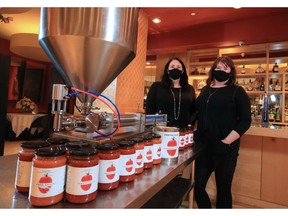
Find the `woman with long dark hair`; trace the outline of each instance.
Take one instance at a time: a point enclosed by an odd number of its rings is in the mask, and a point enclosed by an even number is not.
[[[166,63],[163,74],[161,82],[154,82],[151,87],[148,93],[146,103],[146,114],[167,114],[168,126],[173,126],[181,128],[184,128],[188,126],[188,124],[193,124],[196,116],[195,99],[196,97],[194,88],[188,82],[188,78],[185,66],[181,59],[177,58],[172,58]]]
[[[216,208],[232,208],[232,198],[231,189],[234,172],[236,167],[240,143],[240,137],[249,129],[251,122],[251,115],[250,100],[247,94],[243,88],[235,84],[236,80],[236,70],[232,58],[223,56],[216,59],[213,64],[209,72],[209,76],[207,80],[207,85],[202,89],[200,94],[196,100],[196,106],[198,113],[197,119],[198,121],[197,129],[194,134],[195,147],[199,145],[205,145],[206,147],[195,160],[195,188],[194,192],[196,201],[199,208],[211,208],[211,203],[208,195],[206,191],[206,185],[213,171],[215,175],[217,193]]]

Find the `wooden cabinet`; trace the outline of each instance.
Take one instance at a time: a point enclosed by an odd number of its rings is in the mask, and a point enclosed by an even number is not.
[[[287,167],[288,161],[288,146],[287,139],[279,138],[263,137],[263,148],[262,165],[261,200],[264,200],[268,202],[277,203],[283,205],[288,206],[288,189],[287,185],[288,179],[288,171]]]
[[[288,142],[287,138],[278,138],[261,136],[245,135],[241,138],[241,142],[238,161],[234,176],[232,187],[232,195],[234,203],[240,203],[249,207],[264,208],[279,208],[288,207],[288,186],[287,188],[288,176],[287,168],[288,160]],[[212,200],[216,200],[216,186],[214,173],[210,178],[206,188],[209,195]]]
[[[193,85],[198,95],[205,83],[208,76],[208,72],[215,59],[219,56],[228,56],[232,58],[235,64],[237,72],[237,82],[246,90],[250,97],[251,101],[251,108],[256,121],[260,119],[261,122],[261,113],[264,90],[268,93],[269,99],[269,110],[271,113],[271,123],[283,125],[288,125],[288,42],[281,42],[277,43],[271,43],[252,45],[247,45],[236,47],[216,49],[196,50],[187,51],[187,70],[189,74],[189,83]],[[273,72],[273,66],[277,64],[278,68],[277,72]],[[260,88],[262,81],[264,84],[264,89]],[[278,117],[276,119],[276,112]]]

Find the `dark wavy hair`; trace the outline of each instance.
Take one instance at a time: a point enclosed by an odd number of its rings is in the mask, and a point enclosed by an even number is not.
[[[217,66],[219,62],[221,62],[226,66],[230,67],[231,69],[230,77],[227,83],[225,84],[230,85],[235,85],[236,81],[236,69],[233,61],[230,57],[226,56],[221,56],[216,59],[213,64],[209,71],[208,80],[207,78],[206,82],[209,87],[214,81],[214,77],[212,73],[212,72]]]
[[[169,65],[171,62],[171,61],[175,60],[179,61],[182,66],[183,71],[182,75],[180,79],[180,85],[183,87],[187,85],[188,85],[188,76],[187,74],[185,65],[182,60],[176,57],[175,58],[171,58],[166,64],[164,69],[164,73],[163,73],[161,82],[169,86],[173,85],[172,84],[172,81],[169,76],[168,71]]]

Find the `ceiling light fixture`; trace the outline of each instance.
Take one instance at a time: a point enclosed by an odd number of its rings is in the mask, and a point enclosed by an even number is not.
[[[158,18],[154,18],[152,21],[155,23],[160,23],[162,21]]]
[[[193,12],[192,11],[191,16],[195,16],[197,14]]]

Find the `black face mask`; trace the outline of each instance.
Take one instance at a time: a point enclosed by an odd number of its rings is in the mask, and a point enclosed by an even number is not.
[[[219,70],[213,70],[212,73],[212,75],[217,81],[222,82],[228,80],[230,77],[230,73],[226,73],[225,71]]]
[[[175,80],[180,78],[182,75],[182,71],[176,68],[175,69],[169,70],[167,71],[169,71],[169,75],[171,79]]]

